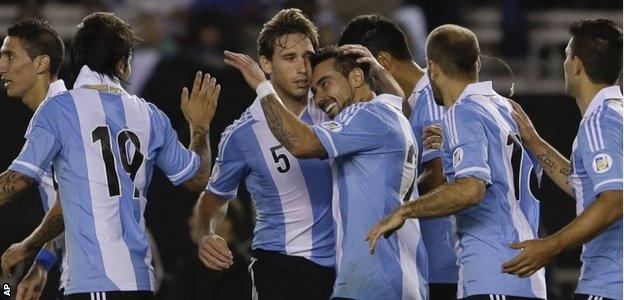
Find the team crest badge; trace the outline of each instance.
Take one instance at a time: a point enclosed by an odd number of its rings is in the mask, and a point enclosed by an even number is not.
[[[593,162],[593,168],[594,172],[601,174],[606,172],[611,168],[612,164],[612,159],[610,155],[606,154],[602,153],[604,154],[599,154],[594,157]]]
[[[342,129],[342,125],[339,123],[334,121],[330,121],[328,122],[322,123],[322,126],[329,130],[336,132],[338,132]]]

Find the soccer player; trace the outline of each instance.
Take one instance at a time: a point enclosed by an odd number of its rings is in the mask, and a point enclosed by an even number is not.
[[[328,299],[331,294],[335,276],[335,248],[331,210],[332,191],[330,166],[327,160],[298,159],[271,133],[269,120],[262,114],[261,98],[257,98],[248,110],[222,133],[217,160],[208,186],[197,204],[198,218],[202,232],[199,246],[200,260],[211,269],[222,270],[232,265],[232,257],[224,240],[213,232],[217,224],[227,207],[227,201],[236,197],[239,184],[244,181],[256,208],[257,215],[252,248],[251,270],[254,297],[262,299]],[[267,75],[289,111],[301,122],[308,124],[318,124],[327,117],[310,101],[308,95],[310,84],[311,71],[309,59],[318,47],[318,35],[316,27],[297,9],[287,9],[279,12],[263,25],[257,42],[263,77]]]
[[[610,20],[599,19],[576,22],[570,26],[571,38],[565,50],[566,58],[564,65],[566,92],[575,99],[583,118],[573,145],[571,162],[541,138],[520,106],[516,104],[514,117],[518,122],[524,143],[528,149],[538,157],[547,174],[560,188],[576,198],[576,210],[579,216],[558,232],[548,237],[514,244],[511,248],[523,250],[518,256],[503,265],[503,271],[524,277],[532,274],[565,249],[583,245],[581,273],[574,299],[622,299],[622,139],[622,93],[617,83],[622,71],[622,29]]]
[[[153,270],[143,214],[146,203],[146,193],[154,165],[159,166],[174,184],[185,183],[187,188],[200,191],[207,182],[210,163],[208,136],[209,124],[214,114],[219,88],[214,80],[198,72],[191,92],[184,88],[181,97],[181,106],[192,132],[190,151],[181,145],[167,117],[153,105],[124,91],[119,82],[127,79],[130,73],[129,63],[136,39],[128,25],[112,13],[95,13],[83,18],[72,43],[71,60],[72,71],[77,75],[74,89],[52,97],[40,105],[32,119],[27,134],[27,141],[21,153],[0,177],[0,205],[11,199],[19,192],[41,178],[43,171],[52,161],[58,184],[58,192],[63,214],[52,215],[54,208],[44,217],[44,222],[49,221],[37,238],[29,239],[28,250],[36,247],[62,231],[64,222],[69,274],[64,299],[151,299],[153,287]]]
[[[348,23],[340,35],[338,45],[360,43],[369,49],[379,62],[393,77],[398,83],[405,95],[409,95],[408,100],[411,112],[408,119],[412,128],[419,149],[424,149],[418,152],[418,191],[420,195],[424,195],[445,182],[442,170],[441,153],[440,149],[428,149],[424,146],[427,138],[434,142],[435,137],[429,135],[428,126],[442,126],[444,113],[444,107],[435,103],[429,80],[424,70],[411,59],[411,52],[408,46],[405,35],[398,25],[380,15],[363,15],[355,18]],[[458,280],[451,215],[437,218],[420,219],[423,241],[427,250],[429,294],[431,299],[456,299],[457,285]]]
[[[391,237],[392,232],[403,225],[408,219],[435,217],[454,214],[457,238],[456,252],[459,265],[458,299],[513,299],[546,298],[546,289],[543,269],[528,278],[520,278],[501,273],[500,264],[519,253],[508,247],[508,243],[533,239],[537,234],[539,205],[530,192],[528,184],[533,166],[531,158],[522,147],[517,135],[517,126],[511,117],[512,109],[508,101],[493,91],[491,82],[478,82],[478,73],[480,66],[480,49],[475,35],[468,29],[453,25],[443,25],[432,31],[427,40],[428,75],[436,101],[446,107],[443,153],[444,172],[449,182],[414,201],[403,205],[372,228],[368,235],[370,245],[374,248],[380,236]]]
[[[35,19],[30,19],[13,23],[7,30],[7,34],[0,49],[0,75],[5,84],[8,96],[20,98],[27,107],[35,111],[44,100],[67,90],[64,81],[58,79],[58,73],[63,60],[64,52],[64,45],[58,34],[45,20]],[[64,254],[64,243],[62,235],[53,242],[47,243],[37,256],[32,266],[18,287],[17,297],[29,299],[40,296],[46,281],[47,272],[51,266],[57,259],[57,254],[63,257],[59,289],[59,296],[62,297],[62,292],[66,284],[67,274],[66,256]],[[56,192],[53,181],[52,164],[45,168],[38,185],[43,208],[46,213],[53,205],[56,200]],[[20,247],[16,243],[10,247]],[[3,273],[9,273],[7,269]]]
[[[341,51],[335,46],[321,49],[310,59],[313,72],[311,85],[315,103],[335,120],[310,127],[286,108],[269,82],[265,80],[259,67],[251,58],[242,54],[228,53],[226,57],[228,63],[239,69],[251,87],[255,89],[272,133],[296,158],[318,158],[329,157],[332,161],[333,193],[333,213],[335,226],[337,275],[332,298],[369,299],[427,299],[426,274],[426,256],[424,247],[420,241],[420,230],[417,221],[412,220],[401,230],[399,236],[382,243],[377,255],[371,256],[365,243],[362,239],[368,226],[405,201],[411,199],[416,171],[416,155],[418,151],[412,132],[402,110],[403,94],[399,86],[366,49],[359,45],[344,45]],[[380,90],[391,94],[374,95],[371,78]]]

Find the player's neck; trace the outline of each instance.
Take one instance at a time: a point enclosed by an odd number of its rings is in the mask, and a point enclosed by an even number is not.
[[[581,83],[579,87],[578,93],[575,98],[575,99],[580,110],[582,116],[584,115],[587,109],[591,102],[598,92],[604,88],[608,87],[610,85],[604,83],[596,84],[589,82]]]
[[[298,116],[299,116],[305,108],[307,104],[307,94],[300,98],[295,98],[290,95],[284,91],[276,85],[274,85],[276,92],[278,96],[282,101],[284,105],[289,111]]]
[[[445,84],[445,88],[441,89],[444,106],[447,110],[451,107],[457,102],[459,97],[469,84],[472,84],[478,82],[478,80],[470,81],[472,80],[451,80]]]
[[[398,72],[393,72],[393,76],[401,88],[405,96],[408,97],[411,95],[415,87],[418,82],[425,74],[424,70],[413,61],[410,60],[405,62],[400,62],[396,67]]]
[[[43,76],[37,80],[31,88],[27,91],[25,93],[22,97],[22,101],[27,107],[33,111],[35,111],[38,107],[44,100],[48,90],[51,83],[57,79],[54,77]]]

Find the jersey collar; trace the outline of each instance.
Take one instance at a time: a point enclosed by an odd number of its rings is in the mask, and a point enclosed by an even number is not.
[[[492,87],[492,81],[483,81],[485,82],[480,82],[469,84],[468,84],[464,90],[460,95],[458,98],[458,101],[465,98],[470,95],[492,95],[496,94]]]
[[[91,70],[87,65],[83,65],[81,69],[74,85],[74,88],[79,88],[85,86],[104,86],[108,88],[102,90],[99,89],[97,90],[113,92],[126,93],[116,77],[113,79],[106,75],[100,74],[96,72]]]
[[[402,111],[402,103],[403,99],[402,98],[395,95],[389,94],[381,94],[374,98],[371,102],[379,102],[384,103],[393,107],[401,111]]]
[[[623,97],[622,93],[618,85],[613,86],[605,87],[598,92],[591,101],[583,117],[584,119],[588,116],[594,111],[600,107],[602,103],[606,100],[611,99],[622,99]]]
[[[416,84],[411,94],[408,99],[408,102],[411,108],[414,108],[415,103],[418,98],[418,94],[428,86],[430,85],[430,82],[427,74],[427,70],[425,68],[424,71],[425,72]]]
[[[59,78],[59,80],[53,82],[49,85],[48,90],[46,94],[44,99],[46,99],[54,96],[67,90],[63,80]]]

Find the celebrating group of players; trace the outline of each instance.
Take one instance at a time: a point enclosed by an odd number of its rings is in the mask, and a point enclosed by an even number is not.
[[[2,257],[3,273],[42,247],[18,290],[18,299],[37,299],[58,253],[63,256],[60,299],[151,299],[155,278],[143,215],[154,163],[172,182],[202,193],[194,209],[200,231],[199,258],[210,269],[225,270],[234,262],[225,240],[214,233],[226,213],[228,200],[236,198],[239,184],[244,181],[257,211],[250,266],[254,299],[547,299],[543,265],[565,249],[583,244],[581,275],[574,299],[622,299],[622,92],[616,84],[622,69],[622,29],[609,20],[581,21],[572,25],[564,63],[566,92],[574,97],[583,116],[570,161],[543,140],[519,105],[495,93],[490,82],[479,82],[480,54],[478,39],[469,29],[454,25],[443,25],[430,32],[426,45],[427,69],[414,63],[403,32],[395,23],[378,15],[357,16],[342,31],[338,44],[319,49],[317,28],[297,9],[282,10],[263,25],[257,40],[259,62],[244,54],[225,51],[225,62],[239,70],[258,98],[221,136],[216,161],[212,168],[208,134],[221,88],[215,79],[198,71],[192,89],[182,89],[181,108],[192,132],[189,148],[182,147],[166,115],[152,104],[126,92],[120,84],[129,77],[132,50],[137,41],[128,25],[112,14],[96,13],[88,16],[79,24],[70,55],[70,64],[77,81],[69,92],[57,75],[64,51],[60,38],[46,22],[39,20],[20,21],[10,27],[1,49],[0,72],[9,96],[18,97],[35,112],[27,130],[25,147],[0,178],[0,206],[33,184],[38,184],[47,213],[41,225],[24,241],[12,245]],[[576,197],[578,217],[559,232],[538,240],[539,204],[529,185],[544,172],[563,190]],[[64,237],[53,241],[64,230]]]

